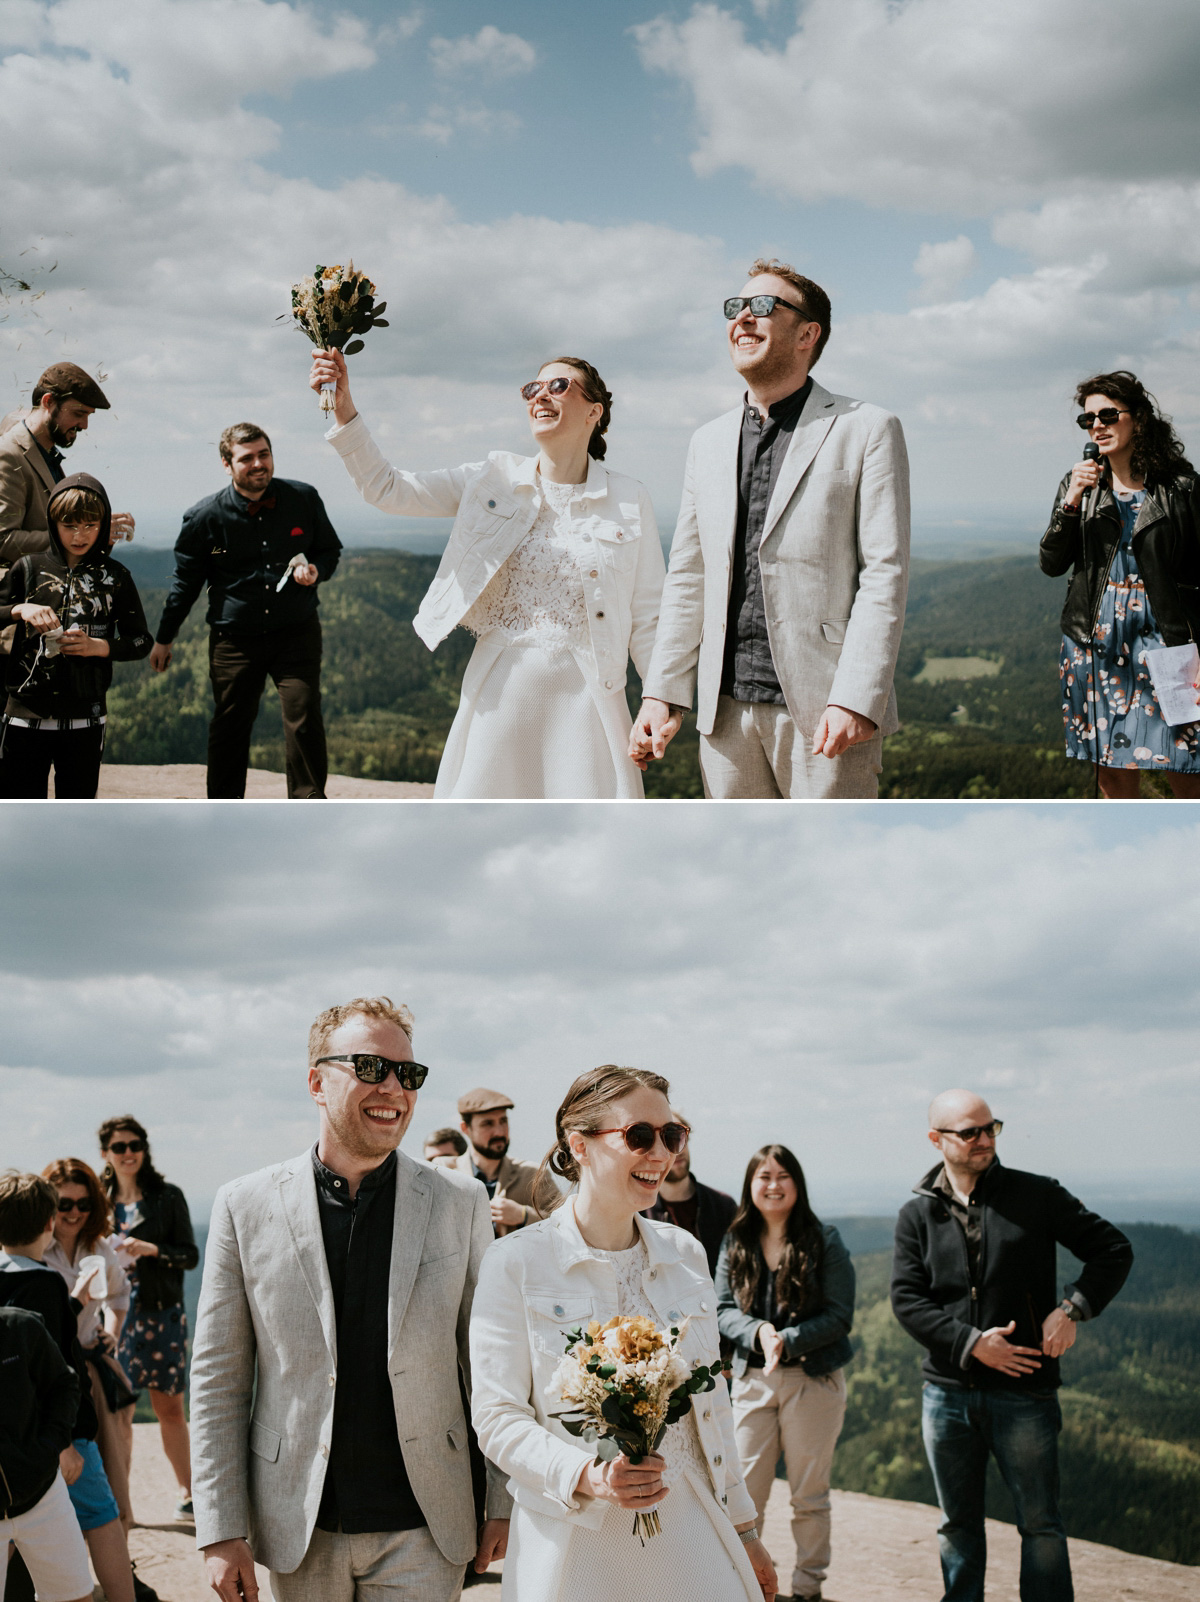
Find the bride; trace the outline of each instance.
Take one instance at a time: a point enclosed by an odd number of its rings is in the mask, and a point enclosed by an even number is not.
[[[739,1470],[727,1387],[695,1396],[689,1414],[668,1429],[658,1454],[636,1466],[623,1456],[599,1465],[553,1415],[566,1409],[552,1380],[571,1328],[594,1318],[646,1314],[660,1327],[688,1319],[680,1353],[689,1361],[718,1361],[716,1298],[702,1245],[681,1229],[642,1217],[687,1138],[687,1128],[672,1118],[667,1080],[648,1071],[605,1065],[576,1078],[557,1114],[557,1143],[546,1160],[553,1171],[579,1187],[549,1217],[495,1243],[485,1254],[473,1303],[470,1332],[474,1423],[483,1452],[507,1477],[515,1502],[503,1577],[502,1602],[609,1602],[620,1596],[704,1597],[705,1602],[761,1602],[776,1595],[775,1569],[756,1532],[756,1511]],[[662,1533],[641,1545],[633,1532],[631,1514],[660,1506]]]
[[[478,636],[437,777],[437,798],[642,798],[642,775],[627,755],[631,720],[624,693],[628,660],[644,673],[653,644],[665,568],[649,493],[638,482],[603,467],[612,397],[593,366],[575,357],[552,361],[521,389],[538,455],[527,458],[503,451],[458,468],[420,473],[400,470],[386,463],[350,397],[344,358],[337,350],[315,353],[310,386],[336,381],[332,442],[367,502],[397,516],[455,518],[441,564],[413,622],[417,633],[432,651],[459,623]]]

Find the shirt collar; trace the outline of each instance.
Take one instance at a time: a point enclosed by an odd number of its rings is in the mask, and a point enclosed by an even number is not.
[[[561,1267],[567,1269],[582,1261],[594,1260],[594,1249],[584,1240],[575,1216],[573,1193],[549,1215],[549,1220],[555,1228],[555,1242]],[[649,1261],[653,1265],[675,1258],[675,1254],[666,1247],[663,1237],[653,1223],[640,1214],[635,1214],[634,1222],[646,1247]]]
[[[767,410],[769,420],[775,422],[788,421],[800,414],[812,390],[813,381],[810,375],[799,389],[771,405]],[[748,389],[744,396],[744,406],[747,411],[759,409],[752,404]]]
[[[600,498],[608,493],[608,471],[599,459],[589,456],[587,477],[584,486],[578,493],[579,498],[589,499]],[[538,490],[540,483],[540,476],[538,472],[539,456],[522,459],[512,476],[511,482],[514,486],[524,485]]]
[[[18,1272],[42,1270],[48,1267],[44,1262],[17,1254],[11,1254],[0,1247],[0,1272]]]
[[[349,1198],[349,1186],[345,1178],[329,1168],[319,1158],[317,1144],[313,1144],[311,1156],[315,1175],[319,1186],[329,1194],[342,1199]],[[396,1153],[393,1149],[378,1167],[363,1177],[359,1184],[359,1191],[372,1191],[381,1187],[392,1177],[396,1168]]]

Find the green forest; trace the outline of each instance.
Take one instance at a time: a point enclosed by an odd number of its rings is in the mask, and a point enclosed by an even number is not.
[[[886,742],[880,794],[885,798],[1088,797],[1094,788],[1091,767],[1064,757],[1057,665],[1064,583],[1043,578],[1032,555],[972,561],[914,563],[906,625],[896,679],[902,729]],[[325,640],[324,700],[332,771],[355,777],[432,782],[473,641],[461,629],[430,654],[411,629],[411,620],[436,568],[437,558],[401,552],[349,549],[320,601]],[[117,763],[203,762],[209,705],[205,629],[201,601],[181,634],[175,662],[165,675],[155,675],[146,663],[118,664],[110,701],[108,760]],[[663,762],[651,766],[645,786],[651,798],[698,797],[702,794],[694,720],[690,717]],[[133,549],[122,554],[138,582],[152,627],[157,623],[174,563],[170,551]],[[274,697],[268,692],[255,731],[252,765],[283,770],[282,729]],[[987,676],[928,679],[927,662],[954,675],[956,659],[978,659],[995,668]],[[1162,776],[1146,775],[1146,793],[1166,792]],[[635,706],[639,687],[632,681],[629,694]]]
[[[1200,1564],[1200,1235],[1164,1225],[1122,1225],[1134,1244],[1135,1265],[1121,1294],[1098,1319],[1081,1326],[1075,1346],[1063,1361],[1062,1504],[1068,1535],[1179,1563]],[[834,1464],[834,1484],[841,1488],[907,1500],[936,1503],[920,1435],[921,1395],[920,1350],[895,1322],[888,1299],[891,1251],[877,1250],[855,1255],[859,1291],[854,1334],[855,1358],[847,1368],[848,1409]],[[993,1465],[988,1491],[989,1516],[1015,1523],[1011,1500]],[[1069,1283],[1077,1269],[1074,1258],[1062,1254],[1059,1283]]]

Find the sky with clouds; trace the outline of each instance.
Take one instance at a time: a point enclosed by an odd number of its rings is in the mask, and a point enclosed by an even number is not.
[[[545,357],[568,351],[595,360],[617,395],[610,460],[647,481],[665,523],[674,515],[689,431],[737,400],[718,307],[757,252],[777,252],[825,285],[834,300],[835,333],[817,373],[826,386],[884,404],[903,417],[912,452],[917,533],[1032,537],[1079,445],[1070,393],[1086,372],[1130,364],[1200,447],[1199,8],[1190,0],[1098,7],[1093,0],[765,0],[669,6],[620,0],[589,8],[529,0],[440,0],[436,7],[372,0],[5,0],[0,9],[0,265],[27,275],[45,299],[10,301],[0,329],[0,410],[18,401],[50,357],[105,368],[113,408],[76,447],[72,464],[99,473],[153,542],[172,540],[181,508],[222,483],[214,443],[223,424],[247,415],[271,429],[281,473],[317,483],[349,536],[376,539],[389,525],[362,507],[320,432],[302,338],[276,321],[291,283],[318,261],[356,259],[378,282],[392,321],[353,362],[356,399],[391,457],[406,467],[447,466],[526,439],[516,387]]]
[[[358,993],[387,993],[414,1008],[416,1057],[432,1067],[407,1144],[453,1118],[456,1096],[479,1084],[513,1096],[514,1155],[539,1158],[551,1139],[553,1111],[575,1073],[608,1060],[664,1071],[694,1129],[694,1165],[704,1179],[733,1190],[751,1152],[769,1138],[790,1143],[806,1166],[819,1212],[888,1213],[932,1160],[923,1132],[928,1099],[955,1083],[980,1089],[1006,1123],[1001,1149],[1008,1163],[1055,1175],[1119,1217],[1200,1223],[1200,1082],[1196,1070],[1197,973],[1192,896],[1200,889],[1200,823],[1190,808],[1036,806],[732,807],[665,804],[639,809],[600,805],[240,807],[181,805],[4,808],[0,822],[0,1166],[40,1167],[59,1155],[91,1156],[100,1119],[130,1110],[150,1127],[156,1157],[203,1213],[220,1182],[303,1149],[316,1130],[304,1083],[306,1030],[318,1009]]]

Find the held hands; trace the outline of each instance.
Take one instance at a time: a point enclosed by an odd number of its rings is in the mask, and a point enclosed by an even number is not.
[[[813,739],[812,754],[834,759],[851,746],[868,741],[877,731],[877,724],[862,715],[842,707],[830,704],[826,709]]]
[[[669,704],[654,698],[645,698],[631,729],[628,752],[630,759],[644,772],[651,760],[660,760],[664,755],[666,747],[682,726],[682,713],[672,708]]]
[[[668,1494],[668,1488],[661,1482],[665,1461],[656,1454],[649,1455],[636,1465],[621,1453],[614,1459],[601,1464],[589,1463],[582,1472],[576,1486],[578,1492],[639,1512],[645,1512],[662,1502]]]
[[[204,1564],[211,1588],[226,1602],[257,1602],[259,1593],[255,1574],[253,1556],[248,1542],[243,1538],[233,1538],[204,1548]]]
[[[1100,461],[1086,460],[1078,463],[1073,467],[1070,481],[1063,504],[1078,508],[1086,491],[1097,486],[1101,477],[1102,465]]]
[[[503,1560],[506,1553],[509,1530],[509,1519],[487,1519],[480,1532],[476,1556],[473,1562],[474,1572],[481,1573],[485,1572],[492,1562]]]
[[[349,389],[345,358],[340,350],[316,350],[313,355],[310,376],[310,387],[319,394],[322,384],[332,382],[336,384],[334,412],[337,423],[343,426],[352,420],[357,414]]]
[[[750,1561],[764,1598],[766,1602],[772,1602],[777,1594],[778,1580],[772,1560],[760,1538],[753,1541],[744,1543],[747,1557]],[[739,1532],[752,1526],[738,1526]]]
[[[1067,1316],[1060,1306],[1055,1308],[1044,1321],[1042,1328],[1042,1351],[1045,1356],[1052,1358],[1058,1358],[1074,1344],[1077,1332],[1076,1323]]]
[[[784,1352],[784,1340],[773,1325],[764,1321],[758,1328],[758,1340],[765,1359],[763,1373],[767,1376],[776,1369]]]
[[[989,1329],[982,1334],[971,1349],[971,1356],[988,1366],[1011,1377],[1019,1377],[1033,1372],[1040,1368],[1041,1349],[1009,1344],[1008,1338],[1015,1330],[1015,1321],[1010,1321],[1006,1326]]]

